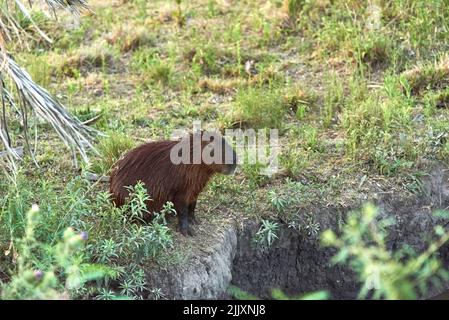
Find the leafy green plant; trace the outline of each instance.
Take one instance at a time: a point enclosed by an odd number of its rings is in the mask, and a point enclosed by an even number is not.
[[[17,267],[12,276],[9,282],[1,284],[1,297],[4,299],[67,299],[73,297],[74,293],[89,281],[101,279],[104,275],[105,267],[88,264],[83,261],[82,250],[87,237],[87,232],[77,233],[72,228],[68,228],[64,231],[62,239],[55,246],[48,247],[43,243],[39,242],[35,237],[35,230],[38,226],[39,222],[39,209],[37,205],[35,205],[27,212],[25,234],[23,238],[16,241],[17,245]],[[48,262],[41,266],[40,259],[43,250],[50,253],[52,257],[51,263]]]
[[[283,3],[284,9],[288,15],[289,19],[293,22],[296,22],[296,20],[301,10],[304,5],[304,0],[284,0]]]
[[[135,220],[135,219],[144,222],[145,216],[149,214],[147,208],[147,204],[151,199],[146,190],[144,183],[140,182],[133,186],[129,186],[125,187],[129,190],[129,195],[127,205],[127,209],[128,207],[130,212],[129,216],[124,216],[125,222]]]
[[[100,288],[99,291],[98,295],[96,297],[97,300],[115,300],[117,297],[115,293],[112,290],[104,288]]]
[[[147,203],[150,199],[143,183],[139,182],[134,186],[130,186],[130,195],[125,205],[121,210],[122,219],[120,229],[115,231],[112,238],[106,239],[98,239],[96,243],[92,243],[89,247],[89,251],[94,260],[111,266],[115,269],[120,270],[119,274],[112,279],[117,284],[119,291],[117,292],[108,290],[108,280],[100,286],[101,290],[96,298],[99,299],[114,299],[120,296],[136,299],[142,298],[142,293],[150,290],[147,285],[143,271],[140,265],[147,260],[159,257],[173,245],[173,238],[170,230],[167,225],[166,216],[176,214],[172,203],[166,203],[161,211],[153,213],[154,217],[150,223],[145,222],[149,213],[147,210]],[[158,298],[163,297],[163,293],[159,291]],[[132,223],[137,220],[140,223]]]
[[[285,294],[282,290],[277,289],[273,289],[271,294],[274,299],[279,300],[325,300],[329,299],[330,295],[326,290],[321,291],[311,292],[293,296],[289,296]]]
[[[435,232],[436,238],[423,253],[417,254],[406,247],[401,248],[393,252],[386,247],[387,228],[395,222],[390,219],[379,219],[377,209],[371,204],[366,204],[360,213],[356,212],[348,217],[347,223],[343,228],[341,234],[337,236],[333,231],[327,230],[322,235],[322,241],[324,245],[336,248],[338,252],[332,259],[333,263],[348,264],[357,274],[362,285],[358,298],[366,298],[371,291],[373,299],[416,299],[419,293],[425,293],[430,282],[436,286],[441,285],[441,280],[449,280],[449,274],[442,266],[436,255],[439,248],[449,240],[449,232],[441,226],[435,226]],[[439,216],[449,217],[446,212],[439,212]]]
[[[242,171],[245,176],[248,180],[250,187],[254,189],[262,185],[267,182],[268,178],[267,176],[262,174],[262,170],[267,166],[258,162],[254,164],[245,162],[247,163],[243,163],[242,167]]]
[[[264,248],[269,247],[270,247],[273,243],[278,237],[277,232],[279,228],[279,224],[278,223],[263,219],[261,227],[260,227],[255,236],[254,241],[258,244]]]
[[[285,198],[281,196],[274,190],[270,190],[268,194],[271,205],[276,211],[280,212],[284,211],[285,207],[288,205],[289,199]]]

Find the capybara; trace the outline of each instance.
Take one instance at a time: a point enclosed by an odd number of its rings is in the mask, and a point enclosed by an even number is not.
[[[237,163],[237,156],[233,149],[220,134],[214,132],[198,131],[193,134],[188,135],[177,141],[157,141],[144,144],[129,151],[122,159],[118,161],[110,176],[110,191],[115,206],[122,206],[129,194],[128,186],[133,186],[139,181],[144,182],[151,200],[146,203],[149,213],[159,212],[167,201],[171,201],[177,213],[180,232],[184,235],[193,235],[191,224],[197,223],[194,212],[198,196],[214,173],[231,174],[235,171]],[[145,217],[146,221],[152,216]]]

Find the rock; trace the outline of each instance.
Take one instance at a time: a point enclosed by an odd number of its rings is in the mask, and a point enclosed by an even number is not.
[[[214,244],[206,253],[196,255],[190,258],[188,262],[179,267],[173,267],[167,270],[162,269],[158,270],[150,270],[147,274],[147,280],[151,287],[155,287],[160,288],[164,295],[170,299],[216,299],[223,295],[232,279],[232,263],[236,252],[237,236],[236,229],[232,226],[228,226],[213,236]]]

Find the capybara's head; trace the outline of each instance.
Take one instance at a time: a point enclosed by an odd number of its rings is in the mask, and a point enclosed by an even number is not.
[[[211,171],[228,175],[234,173],[237,165],[237,156],[234,150],[225,139],[223,136],[216,132],[212,131],[198,131],[181,139],[180,143],[174,146],[171,151],[171,159],[174,164],[184,163],[185,164],[196,164],[205,166]]]
[[[206,165],[210,168],[215,172],[220,173],[227,175],[233,174],[236,168],[237,164],[237,156],[233,148],[226,140],[222,135],[217,132],[213,131],[199,131],[195,133],[194,132],[193,136],[201,136],[202,142],[202,163]]]
[[[223,165],[220,166],[220,172],[226,175],[229,175],[234,173],[237,166],[237,157],[236,153],[232,147],[226,140],[224,137],[220,136],[217,144],[221,143],[221,147],[222,153]]]

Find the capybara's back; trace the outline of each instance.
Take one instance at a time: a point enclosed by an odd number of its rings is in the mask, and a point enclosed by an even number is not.
[[[147,204],[149,211],[159,211],[164,203],[160,202],[169,197],[169,191],[173,183],[170,178],[170,174],[173,166],[170,160],[170,151],[172,147],[176,142],[170,141],[159,141],[145,144],[138,147],[128,152],[122,159],[118,161],[110,177],[110,192],[113,196],[113,200],[116,206],[122,206],[129,195],[129,190],[127,187],[136,185],[138,181],[142,181],[148,189],[151,200]]]

